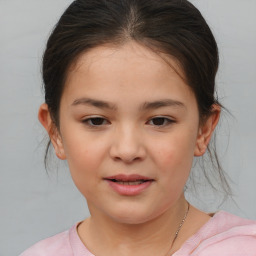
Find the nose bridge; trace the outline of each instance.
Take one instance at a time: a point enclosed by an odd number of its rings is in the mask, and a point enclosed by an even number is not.
[[[111,156],[117,160],[121,160],[125,162],[131,162],[135,160],[142,160],[145,156],[145,149],[143,141],[142,134],[139,128],[131,124],[124,124],[117,127],[114,135],[113,138],[111,150]]]

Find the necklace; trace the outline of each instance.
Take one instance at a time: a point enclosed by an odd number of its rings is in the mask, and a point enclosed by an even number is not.
[[[188,201],[187,203],[188,205],[187,210],[180,224],[179,225],[179,226],[176,232],[173,240],[171,244],[171,246],[166,255],[167,256],[168,256],[170,251],[172,248],[174,244],[174,242],[175,242],[182,227],[187,217],[190,207],[190,203]]]

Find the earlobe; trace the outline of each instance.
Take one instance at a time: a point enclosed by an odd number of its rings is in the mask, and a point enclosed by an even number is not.
[[[66,157],[63,146],[62,140],[57,128],[52,120],[48,107],[48,105],[44,103],[40,106],[38,114],[38,118],[40,122],[43,126],[47,132],[51,140],[53,146],[55,150],[55,153],[58,158],[62,160],[66,159]]]
[[[220,116],[221,111],[221,107],[219,105],[215,104],[212,107],[212,112],[211,114],[204,122],[199,128],[199,130],[196,145],[194,153],[194,156],[201,156],[205,153],[212,136],[215,129],[218,123]]]

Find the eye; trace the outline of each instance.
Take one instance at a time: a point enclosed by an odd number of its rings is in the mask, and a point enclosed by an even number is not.
[[[151,119],[148,122],[149,125],[158,126],[158,127],[170,125],[169,124],[176,122],[175,121],[169,118],[163,117],[155,117]]]
[[[84,123],[88,125],[89,126],[98,127],[96,126],[101,126],[109,124],[109,123],[105,118],[99,117],[91,117],[93,118],[88,118],[82,121]]]

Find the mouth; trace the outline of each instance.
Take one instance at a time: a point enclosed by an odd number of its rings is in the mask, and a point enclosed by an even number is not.
[[[154,179],[148,177],[132,174],[134,175],[125,175],[121,174],[119,175],[111,176],[104,178],[109,184],[112,189],[118,193],[122,195],[132,196],[140,194],[142,192],[151,185],[154,180]]]
[[[147,182],[146,180],[142,180],[130,181],[124,181],[112,179],[113,180],[109,180],[118,184],[125,185],[134,185],[132,186],[136,185],[139,185],[145,182]]]
[[[110,176],[103,179],[108,180],[119,184],[126,185],[138,185],[144,183],[144,182],[153,181],[153,179],[148,177],[134,174],[130,175],[118,174],[120,175]]]

